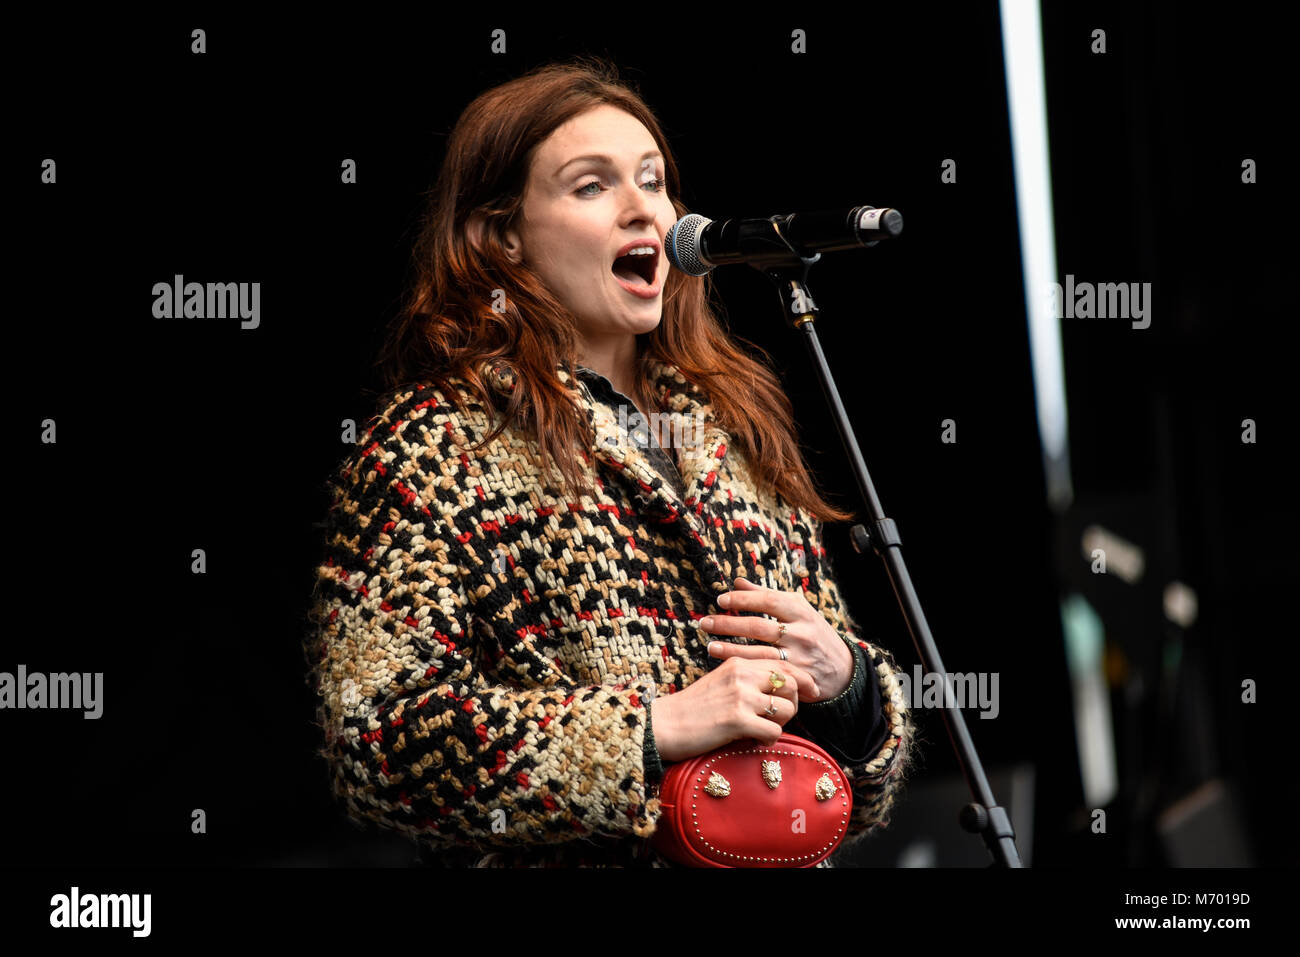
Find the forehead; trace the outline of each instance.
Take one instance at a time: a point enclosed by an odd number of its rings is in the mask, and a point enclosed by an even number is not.
[[[539,145],[536,156],[538,171],[545,175],[550,175],[570,158],[587,153],[604,153],[618,160],[639,157],[646,151],[657,149],[657,144],[647,128],[634,116],[606,103],[575,116],[559,126]]]

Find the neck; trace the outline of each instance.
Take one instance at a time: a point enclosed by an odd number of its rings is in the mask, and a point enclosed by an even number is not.
[[[637,357],[635,336],[626,336],[586,344],[578,363],[606,377],[616,390],[631,398],[639,407],[647,404],[648,397],[640,394],[635,390]]]

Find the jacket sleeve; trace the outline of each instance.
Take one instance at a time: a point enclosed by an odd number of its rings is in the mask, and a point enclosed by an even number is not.
[[[317,567],[309,630],[313,675],[333,793],[353,819],[396,831],[440,849],[459,846],[482,850],[571,841],[595,834],[642,838],[652,833],[660,805],[646,791],[643,763],[644,733],[656,687],[649,677],[614,686],[575,685],[549,657],[535,650],[528,629],[506,636],[507,563],[484,563],[467,544],[482,528],[458,529],[447,508],[457,491],[437,462],[417,468],[407,459],[375,444],[368,455],[358,454],[328,485],[333,492],[322,563]],[[458,521],[466,526],[478,516],[462,512]]]
[[[890,812],[910,766],[915,730],[903,691],[899,671],[890,652],[861,638],[862,631],[845,602],[836,581],[835,573],[824,546],[822,522],[811,517],[808,524],[795,527],[804,534],[807,575],[804,581],[805,597],[854,649],[855,677],[840,699],[801,705],[795,719],[810,737],[839,760],[853,791],[853,811],[844,843],[853,843],[875,828],[888,826]],[[874,726],[876,731],[861,749],[846,750],[841,743],[854,733],[866,734]],[[851,699],[855,708],[880,709],[880,720],[861,715],[852,720],[846,712],[845,701]],[[865,667],[867,683],[858,685],[859,671]]]
[[[879,686],[866,653],[857,643],[845,640],[854,663],[850,684],[838,695],[828,700],[802,704],[796,718],[814,739],[844,763],[867,762],[877,753],[888,732],[882,705]]]

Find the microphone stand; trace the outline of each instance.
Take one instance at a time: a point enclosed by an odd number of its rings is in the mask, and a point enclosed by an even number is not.
[[[1008,813],[997,804],[960,710],[956,707],[954,688],[941,660],[902,556],[901,541],[895,522],[885,516],[814,329],[818,310],[807,287],[808,270],[821,256],[795,247],[781,232],[780,216],[772,218],[774,236],[765,243],[773,252],[748,263],[776,283],[788,318],[802,332],[870,518],[868,525],[856,524],[849,530],[854,551],[863,556],[869,545],[883,560],[913,643],[928,673],[943,676],[945,688],[942,717],[974,801],[962,808],[958,820],[965,831],[981,835],[993,859],[989,866],[1022,867]]]

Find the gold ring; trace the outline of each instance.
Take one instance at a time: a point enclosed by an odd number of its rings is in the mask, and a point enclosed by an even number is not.
[[[765,712],[769,716],[776,714],[776,710],[774,706],[774,702],[773,695],[769,694],[769,705]]]
[[[773,691],[783,687],[786,682],[785,676],[776,671],[771,671],[769,678],[770,684]]]
[[[787,623],[780,623],[777,639],[779,641],[783,639],[787,629]]]

